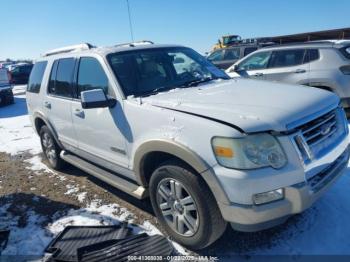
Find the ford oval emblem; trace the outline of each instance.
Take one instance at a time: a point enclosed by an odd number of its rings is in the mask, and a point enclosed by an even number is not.
[[[325,136],[326,135],[330,133],[332,126],[331,124],[326,124],[320,127],[320,131],[321,135]]]

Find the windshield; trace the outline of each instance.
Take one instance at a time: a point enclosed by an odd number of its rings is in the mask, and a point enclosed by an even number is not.
[[[170,48],[160,48],[136,50],[115,53],[108,55],[108,60],[124,92],[125,96],[143,96],[153,94],[161,91],[165,91],[181,87],[189,87],[204,82],[216,79],[229,79],[228,75],[216,67],[199,54],[192,49],[181,47],[174,47]]]

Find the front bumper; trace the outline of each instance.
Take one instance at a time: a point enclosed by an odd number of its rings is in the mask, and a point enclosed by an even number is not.
[[[309,207],[322,195],[327,191],[330,187],[342,174],[346,168],[349,158],[349,147],[347,147],[343,153],[338,156],[333,163],[329,165],[317,174],[303,182],[290,186],[284,187],[285,199],[261,205],[248,205],[232,204],[228,205],[219,203],[219,205],[223,218],[230,223],[235,230],[249,232],[259,231],[285,222],[289,216],[302,212]]]

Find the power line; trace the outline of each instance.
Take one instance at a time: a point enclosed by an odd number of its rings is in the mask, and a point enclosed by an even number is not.
[[[129,3],[129,0],[126,0],[127,4],[128,11],[129,23],[131,38],[132,42],[134,42],[133,28],[132,27],[131,15]]]

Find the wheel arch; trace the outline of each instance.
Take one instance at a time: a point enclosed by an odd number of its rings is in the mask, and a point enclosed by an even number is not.
[[[49,121],[42,113],[38,112],[35,112],[33,116],[35,131],[36,129],[37,134],[40,134],[40,130],[43,125],[46,125],[49,129],[54,138],[56,143],[62,148],[64,148],[60,141],[59,141],[57,133],[52,125]]]
[[[229,200],[220,183],[210,166],[196,153],[187,147],[173,141],[163,140],[156,140],[148,141],[139,146],[135,153],[133,164],[137,182],[144,187],[148,187],[148,183],[153,172],[158,166],[160,164],[172,158],[178,159],[186,164],[202,178],[212,192],[216,200],[223,203],[229,203]]]

